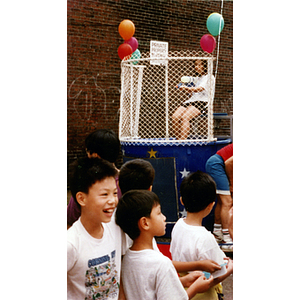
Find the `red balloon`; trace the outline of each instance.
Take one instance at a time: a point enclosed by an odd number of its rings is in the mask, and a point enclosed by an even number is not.
[[[123,60],[123,58],[132,54],[133,53],[132,48],[129,44],[125,43],[121,44],[118,48],[118,54],[121,60]]]
[[[211,35],[209,34],[204,34],[200,40],[200,45],[203,50],[209,53],[212,53],[214,50],[216,46],[216,42],[215,38]]]
[[[135,51],[138,47],[138,42],[136,38],[134,37],[132,37],[128,40],[126,40],[123,42],[128,44],[132,47],[132,51],[135,52]]]

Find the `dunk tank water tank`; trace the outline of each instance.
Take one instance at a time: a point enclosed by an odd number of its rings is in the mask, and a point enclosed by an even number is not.
[[[170,237],[171,230],[178,218],[187,215],[180,201],[179,187],[186,174],[200,170],[205,172],[205,164],[209,157],[231,142],[231,138],[218,140],[213,133],[213,111],[214,89],[213,62],[214,58],[211,54],[200,52],[181,51],[179,52],[167,52],[167,55],[159,56],[154,56],[149,53],[144,53],[137,59],[123,59],[121,63],[121,88],[119,134],[124,158],[124,162],[137,158],[148,160],[153,166],[155,170],[155,178],[152,190],[160,197],[162,211],[167,217],[167,231],[165,237]],[[172,118],[173,114],[179,105],[194,95],[178,88],[182,83],[191,87],[199,75],[197,75],[195,66],[197,61],[204,62],[207,79],[206,101],[201,101],[199,108],[202,113],[190,121],[190,128],[187,138],[181,138]],[[213,224],[213,211],[202,223],[211,231]]]

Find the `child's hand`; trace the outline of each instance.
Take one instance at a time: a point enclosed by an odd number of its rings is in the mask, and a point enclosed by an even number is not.
[[[206,279],[206,278],[202,272],[199,273],[202,273],[191,285],[187,290],[187,292],[189,299],[191,299],[198,293],[203,293],[207,291],[210,287],[214,285],[214,279],[211,275],[209,279]],[[194,272],[198,272],[200,271],[196,271]]]
[[[226,264],[227,273],[228,273],[232,274],[233,272],[233,260],[232,260],[229,258],[224,258],[224,260],[227,259],[228,261],[227,266]]]
[[[183,277],[182,278],[182,283],[184,287],[190,287],[195,281],[195,280],[199,278],[199,277],[205,275],[200,271],[194,271],[188,274]]]
[[[212,273],[218,270],[221,270],[221,266],[214,261],[212,260],[203,260],[199,261],[199,269],[207,272]]]
[[[203,275],[204,276],[200,276],[193,284],[195,287],[197,291],[197,293],[203,293],[207,291],[211,286],[213,284],[213,280],[214,280],[213,276],[209,276],[211,277],[208,279]]]

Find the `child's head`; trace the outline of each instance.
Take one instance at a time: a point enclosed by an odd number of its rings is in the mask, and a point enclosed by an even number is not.
[[[151,163],[145,160],[141,159],[135,159],[126,162],[120,169],[119,178],[119,186],[123,194],[130,190],[136,189],[145,190],[149,190],[153,183],[155,175],[155,171]]]
[[[184,204],[186,211],[192,213],[201,211],[205,209],[209,204],[214,202],[216,197],[216,185],[214,181],[211,176],[201,171],[197,171],[188,175],[188,176],[184,178],[180,186],[180,192],[182,199],[182,203]]]
[[[124,194],[121,198],[118,205],[116,213],[116,222],[127,235],[133,240],[134,240],[140,236],[141,230],[146,229],[150,229],[154,236],[160,236],[165,234],[165,223],[166,217],[161,213],[160,202],[158,196],[153,192],[146,190],[131,190]]]
[[[207,74],[207,60],[201,60],[199,59],[195,61],[195,68],[196,72],[200,75],[205,74]]]
[[[80,159],[74,167],[73,173],[71,177],[70,184],[70,189],[73,197],[79,205],[77,197],[78,193],[90,194],[89,193],[90,188],[97,182],[100,182],[108,178],[113,180],[115,185],[115,178],[117,175],[117,171],[113,165],[113,164],[103,159],[97,158],[89,158],[85,157],[87,158]]]
[[[120,143],[119,139],[117,135],[113,130],[107,129],[99,129],[89,134],[85,140],[86,151],[89,157],[99,157],[103,159],[107,160],[112,163],[115,163],[118,157],[120,150]]]

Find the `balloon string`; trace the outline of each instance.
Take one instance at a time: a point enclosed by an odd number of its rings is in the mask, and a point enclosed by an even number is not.
[[[217,77],[218,66],[219,54],[220,36],[221,26],[221,22],[222,18],[220,18],[219,25],[219,33],[218,40],[217,55],[216,67],[215,74],[215,81]],[[221,13],[220,13],[222,17],[223,9],[223,0],[221,2]]]

